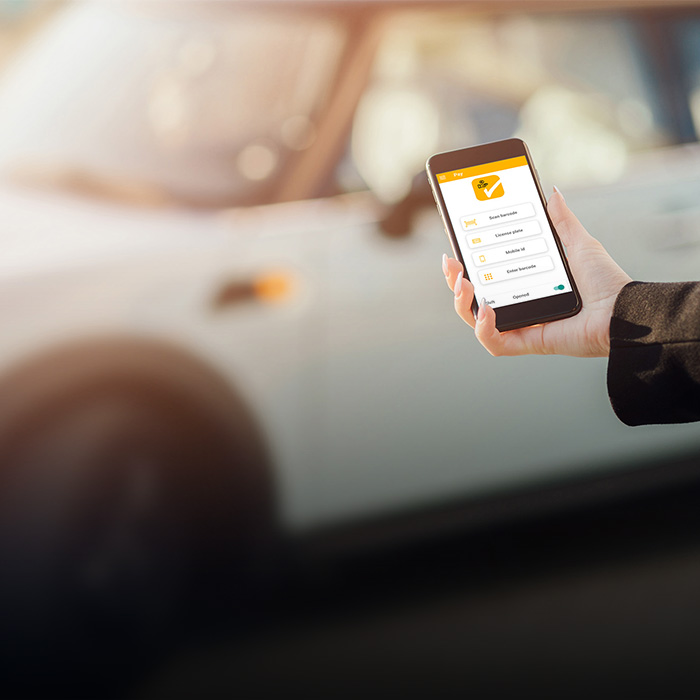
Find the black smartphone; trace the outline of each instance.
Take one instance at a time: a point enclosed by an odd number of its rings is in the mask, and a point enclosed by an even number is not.
[[[475,297],[472,309],[475,315],[482,297],[496,311],[496,328],[505,331],[574,316],[581,308],[581,301],[561,243],[547,212],[546,201],[526,143],[519,139],[513,138],[430,156],[426,168],[432,191],[455,255],[463,265],[466,277],[474,284]]]

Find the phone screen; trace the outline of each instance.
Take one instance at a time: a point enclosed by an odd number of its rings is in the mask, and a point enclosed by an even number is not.
[[[476,299],[480,304],[483,297],[493,309],[572,292],[572,287],[526,156],[522,155],[452,171],[436,173],[436,178],[468,275],[474,286]]]

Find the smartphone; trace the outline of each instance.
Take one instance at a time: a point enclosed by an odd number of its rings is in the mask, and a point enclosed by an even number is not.
[[[475,318],[482,298],[496,311],[496,325],[500,332],[570,317],[581,311],[581,301],[561,243],[547,212],[545,197],[527,145],[520,139],[513,138],[453,151],[435,154],[427,160],[426,169],[435,201],[456,258],[462,263],[466,276],[474,286],[475,296],[472,308]]]

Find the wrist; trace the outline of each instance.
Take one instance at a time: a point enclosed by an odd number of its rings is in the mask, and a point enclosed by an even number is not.
[[[600,327],[600,331],[598,345],[600,357],[609,357],[611,346],[611,327],[616,304],[621,292],[633,280],[627,276],[620,286],[616,293],[609,297],[606,304],[603,318]]]
[[[614,303],[608,314],[606,314],[604,321],[602,324],[598,345],[598,352],[596,356],[601,357],[608,357],[610,353],[610,327],[612,319],[612,311],[614,307]]]

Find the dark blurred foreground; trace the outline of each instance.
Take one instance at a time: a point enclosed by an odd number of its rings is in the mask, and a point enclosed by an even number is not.
[[[492,504],[457,507],[407,519],[368,523],[364,530],[340,531],[294,542],[268,539],[267,558],[245,556],[245,544],[227,542],[211,528],[223,513],[201,511],[193,518],[186,508],[188,484],[161,482],[172,497],[181,498],[178,509],[152,514],[100,552],[109,565],[87,582],[60,578],[65,569],[55,566],[38,590],[6,589],[2,595],[4,697],[94,697],[117,698],[214,697],[357,697],[371,693],[389,697],[696,697],[700,671],[696,661],[700,630],[700,463],[690,460],[669,465],[662,476],[656,469],[509,498]],[[149,525],[152,548],[147,552],[137,525]],[[197,502],[215,506],[222,499],[199,492]],[[424,532],[411,546],[401,545],[408,532]],[[86,501],[73,513],[78,521],[88,513]]]
[[[698,465],[680,465],[681,483],[634,499],[617,499],[615,484],[603,481],[590,488],[606,505],[578,508],[565,515],[530,518],[426,542],[413,549],[340,560],[316,560],[298,579],[276,593],[261,628],[165,665],[143,694],[184,697],[208,693],[213,696],[280,697],[288,694],[315,697],[356,697],[372,694],[391,697],[696,697],[700,675],[696,652],[700,634],[700,605],[697,594],[700,577],[700,485],[690,475]],[[550,493],[553,504],[564,505],[573,492]]]

